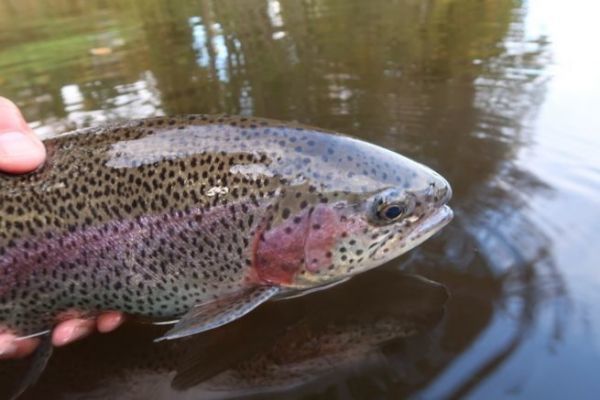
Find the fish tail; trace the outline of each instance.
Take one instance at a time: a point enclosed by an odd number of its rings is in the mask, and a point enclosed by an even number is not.
[[[36,350],[30,357],[30,363],[26,371],[21,380],[20,379],[7,398],[9,400],[16,400],[30,387],[38,381],[46,367],[53,352],[52,336],[49,332],[41,337],[41,341]]]

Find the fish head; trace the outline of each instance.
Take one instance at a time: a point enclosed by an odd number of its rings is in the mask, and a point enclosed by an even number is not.
[[[444,178],[428,167],[388,150],[353,139],[344,138],[337,145],[333,162],[312,162],[320,176],[335,176],[333,179],[301,179],[287,187],[276,207],[276,215],[260,236],[257,248],[257,266],[279,285],[302,290],[325,285],[374,268],[401,255],[422,243],[450,222],[454,214],[447,204],[453,194],[450,185]],[[349,158],[360,161],[353,167],[339,162]]]
[[[451,190],[446,182],[437,178],[431,180],[426,189],[419,191],[396,187],[390,187],[362,196],[351,196],[328,204],[318,203],[312,209],[304,247],[304,264],[294,278],[293,286],[309,287],[326,283],[357,274],[376,267],[403,254],[417,246],[437,232],[451,220],[453,214],[451,209],[445,204],[451,195]]]

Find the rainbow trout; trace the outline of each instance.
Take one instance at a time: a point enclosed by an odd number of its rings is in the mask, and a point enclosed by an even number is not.
[[[161,339],[179,338],[218,327],[240,317],[269,299],[290,297],[332,285],[391,260],[426,240],[450,221],[453,212],[446,204],[452,194],[448,183],[431,169],[390,151],[362,141],[310,127],[255,118],[193,115],[174,118],[152,118],[104,127],[80,130],[45,141],[49,155],[44,167],[26,176],[0,175],[0,333],[9,332],[24,337],[47,333],[59,321],[73,315],[88,316],[103,310],[116,310],[157,321],[177,322]]]

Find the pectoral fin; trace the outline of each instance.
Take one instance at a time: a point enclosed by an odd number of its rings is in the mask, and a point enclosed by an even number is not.
[[[180,338],[213,329],[233,321],[245,315],[275,295],[281,290],[277,287],[271,286],[266,286],[248,289],[231,295],[224,298],[197,305],[184,315],[180,321],[170,330],[163,336],[155,341]]]
[[[44,371],[53,352],[53,348],[51,334],[47,333],[42,337],[39,345],[31,357],[31,360],[28,368],[25,374],[15,387],[7,398],[10,400],[15,400],[21,396],[27,389],[36,383]]]
[[[333,287],[342,284],[352,278],[350,277],[346,277],[333,282],[311,288],[312,289],[294,290],[282,291],[273,299],[274,301],[294,299],[300,297],[316,292],[332,288]]]

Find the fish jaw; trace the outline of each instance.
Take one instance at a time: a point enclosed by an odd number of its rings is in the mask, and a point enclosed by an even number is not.
[[[372,258],[377,264],[372,267],[375,267],[393,259],[400,255],[405,253],[413,249],[421,244],[434,235],[452,221],[454,215],[452,210],[448,205],[444,205],[438,209],[436,209],[411,231],[405,238],[401,238],[401,233],[396,233],[397,237],[395,241],[393,236],[391,236],[388,244],[377,249],[377,252],[373,253]]]

